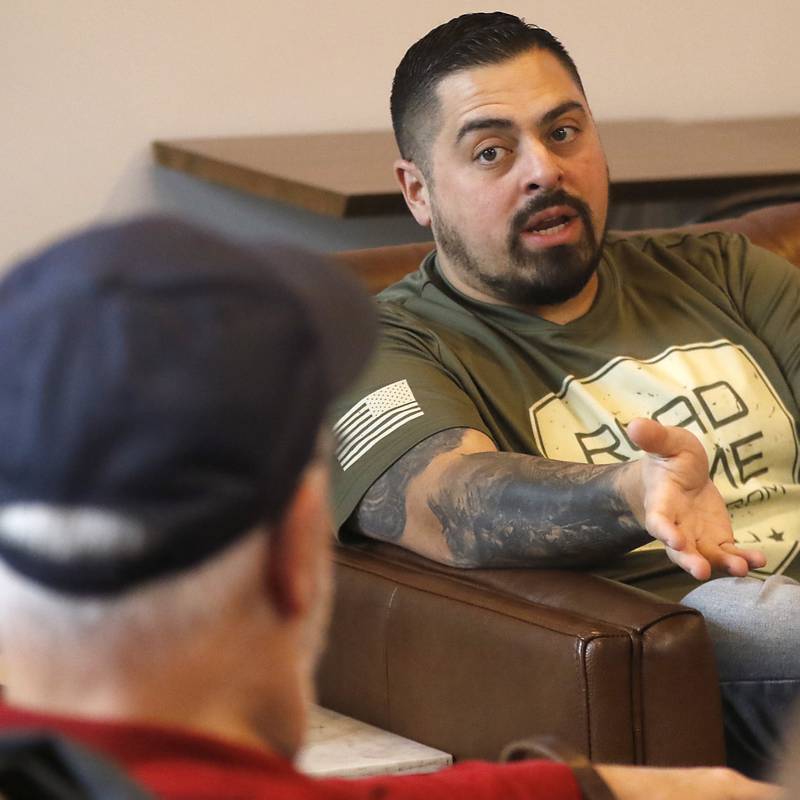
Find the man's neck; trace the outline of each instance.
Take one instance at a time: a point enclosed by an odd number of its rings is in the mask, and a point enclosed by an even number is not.
[[[262,676],[246,674],[249,668],[237,668],[229,659],[206,652],[204,658],[172,659],[167,667],[163,662],[150,670],[129,667],[136,658],[126,659],[127,666],[96,657],[72,664],[67,656],[48,668],[27,658],[14,658],[8,649],[4,664],[5,700],[9,705],[34,712],[99,721],[139,722],[180,728],[292,759],[304,737],[310,700],[310,682],[288,662],[282,665],[280,657],[258,665]]]
[[[437,251],[436,265],[445,279],[460,293],[473,300],[493,305],[514,308],[524,313],[530,314],[558,325],[566,325],[582,317],[591,309],[598,292],[599,282],[596,270],[579,293],[563,303],[552,305],[538,305],[519,304],[500,300],[489,293],[476,288],[465,282],[442,255],[441,251]]]

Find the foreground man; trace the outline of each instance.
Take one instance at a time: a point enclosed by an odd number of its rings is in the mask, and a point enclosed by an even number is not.
[[[337,406],[336,521],[343,537],[363,535],[394,542],[443,563],[464,567],[499,566],[583,567],[678,600],[714,574],[736,576],[707,583],[684,600],[705,613],[719,658],[732,758],[747,769],[762,769],[775,745],[781,714],[795,696],[800,678],[799,586],[782,573],[797,576],[800,503],[797,391],[800,387],[800,277],[794,267],[740,237],[714,233],[693,237],[681,232],[625,237],[606,233],[609,171],[575,64],[555,37],[508,14],[467,14],[435,29],[409,49],[395,74],[391,111],[401,156],[395,167],[407,203],[419,224],[431,227],[437,247],[416,273],[382,293],[380,355],[358,385]],[[765,583],[745,576],[755,570]]]
[[[181,223],[155,219],[87,231],[18,266],[0,285],[0,623],[7,705],[0,709],[2,729],[34,728],[62,732],[110,756],[160,798],[373,797],[580,798],[575,774],[560,763],[528,762],[499,767],[473,762],[433,775],[353,781],[308,779],[295,771],[290,762],[302,741],[329,606],[331,521],[328,506],[329,452],[320,429],[329,399],[353,377],[368,354],[374,325],[369,301],[349,280],[313,257],[278,247],[261,256]],[[776,791],[725,770],[660,770],[600,766],[599,772],[620,798],[646,798],[657,788],[664,798],[770,798]]]

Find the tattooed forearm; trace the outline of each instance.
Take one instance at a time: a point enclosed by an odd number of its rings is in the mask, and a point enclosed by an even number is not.
[[[554,461],[524,455],[504,453],[476,453],[464,456],[446,472],[440,486],[429,494],[428,505],[441,524],[443,534],[452,554],[454,564],[464,566],[578,566],[599,562],[625,552],[650,540],[618,493],[615,478],[620,466],[601,467]]]
[[[422,441],[391,466],[379,479],[375,481],[365,495],[354,515],[357,529],[363,534],[388,541],[396,542],[402,537],[406,524],[406,490],[409,482],[423,471],[437,455],[451,450],[459,446],[466,432],[464,428],[455,428],[440,432]]]
[[[477,431],[461,428],[436,433],[413,448],[381,476],[366,493],[353,517],[359,531],[372,537],[401,544],[443,562],[461,566],[582,566],[607,560],[649,541],[651,537],[642,529],[621,492],[623,479],[629,492],[630,479],[625,472],[632,464],[600,466],[553,461],[536,456],[497,452],[489,438]],[[407,516],[407,509],[413,516],[413,524]]]

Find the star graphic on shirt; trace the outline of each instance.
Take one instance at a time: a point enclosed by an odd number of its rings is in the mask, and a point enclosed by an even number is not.
[[[771,529],[771,534],[767,538],[771,539],[777,542],[783,542],[784,532],[780,531],[776,531],[775,529]]]

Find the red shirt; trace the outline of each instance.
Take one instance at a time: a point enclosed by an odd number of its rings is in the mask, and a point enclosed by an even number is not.
[[[102,722],[40,714],[0,705],[0,729],[34,729],[58,732],[113,760],[145,788],[164,800],[257,800],[261,798],[285,798],[289,800],[436,800],[447,798],[469,798],[473,800],[538,800],[580,800],[581,793],[570,770],[563,765],[544,761],[518,762],[506,765],[495,765],[477,761],[467,762],[432,774],[376,777],[363,779],[312,779],[298,772],[288,760],[278,756],[183,729],[140,723]]]

